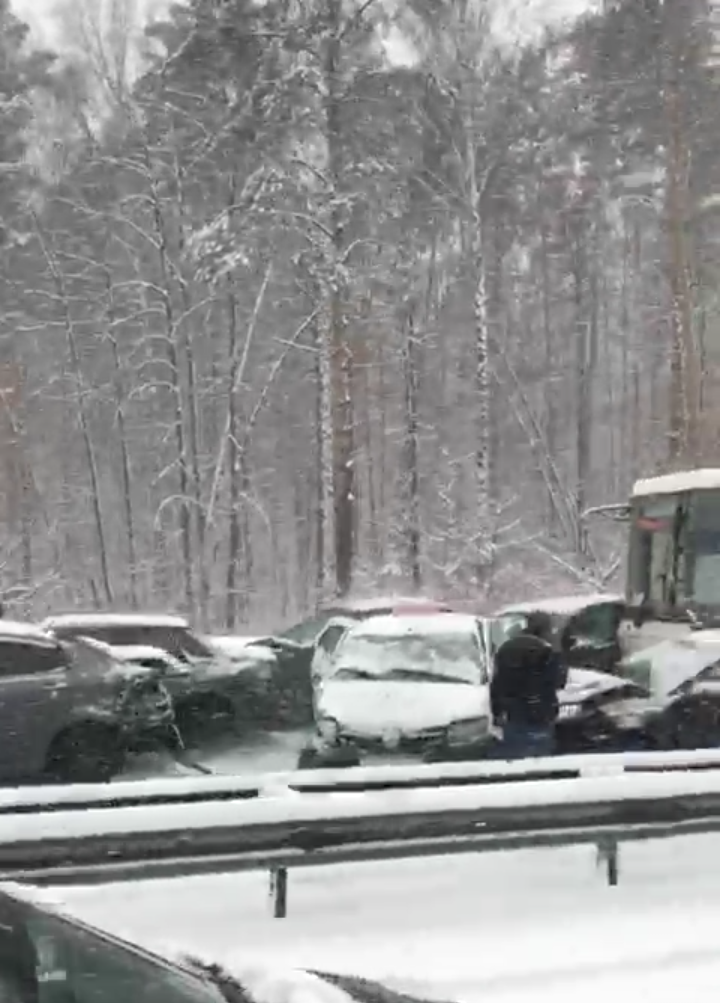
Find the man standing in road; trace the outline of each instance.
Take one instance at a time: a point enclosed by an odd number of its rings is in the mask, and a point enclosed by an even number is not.
[[[503,643],[495,654],[495,667],[491,685],[492,714],[495,724],[503,734],[493,754],[495,758],[508,759],[550,755],[554,752],[555,740],[554,732],[558,711],[557,692],[565,686],[567,673],[551,642],[552,624],[549,615],[538,610],[530,614],[523,630]]]

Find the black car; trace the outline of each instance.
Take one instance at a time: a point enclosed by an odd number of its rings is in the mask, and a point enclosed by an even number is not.
[[[256,1003],[252,987],[244,983],[242,973],[230,973],[210,964],[189,959],[171,961],[69,916],[37,890],[10,884],[0,885],[0,1002],[5,1003]],[[264,981],[276,998],[287,998],[290,982],[297,982],[297,996],[311,995],[313,981],[338,988],[358,1003],[422,1003],[416,997],[398,993],[376,982],[352,976],[315,972],[286,973],[270,971]],[[257,980],[258,969],[254,968],[251,975]]]
[[[120,655],[123,650],[137,649],[137,663],[157,670],[173,699],[177,724],[188,746],[219,733],[232,733],[245,726],[264,726],[271,709],[272,671],[263,663],[246,660],[239,664],[211,647],[195,633],[185,618],[160,614],[95,612],[54,615],[43,621],[42,627],[61,640],[88,638],[103,643]],[[153,658],[151,652],[141,652],[142,648],[156,649],[158,654],[165,652],[169,659]]]
[[[531,612],[544,612],[551,618],[554,634],[554,644],[568,667],[593,668],[602,671],[614,671],[622,656],[618,633],[625,606],[622,596],[611,594],[597,594],[563,597],[533,601],[506,606],[495,615],[492,627],[492,647],[496,650],[509,633],[522,628]]]
[[[616,751],[711,748],[720,745],[720,642],[709,643],[698,636],[666,641],[621,662],[615,675],[579,669],[570,669],[567,688],[560,694],[560,714],[557,726],[558,752],[567,754],[594,751]]]

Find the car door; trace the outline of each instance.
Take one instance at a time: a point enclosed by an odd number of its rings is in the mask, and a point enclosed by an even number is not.
[[[623,610],[622,603],[612,602],[590,603],[580,611],[567,619],[566,623],[561,625],[559,631],[559,647],[566,663],[569,667],[590,668],[611,673],[621,658],[619,631]]]
[[[43,769],[49,742],[62,725],[67,713],[68,663],[67,655],[59,644],[33,640],[0,638],[0,777],[5,780],[33,778]]]
[[[330,622],[321,633],[316,644],[311,665],[311,675],[314,685],[319,684],[325,676],[332,661],[336,648],[354,621],[344,618],[338,618]]]
[[[209,984],[178,967],[84,926],[54,915],[33,910],[25,924],[38,960],[38,1003],[221,1003],[220,994]]]

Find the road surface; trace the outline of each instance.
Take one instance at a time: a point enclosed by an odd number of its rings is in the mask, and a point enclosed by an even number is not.
[[[56,891],[73,911],[92,922],[167,953],[193,952],[236,968],[267,964],[312,967],[362,974],[439,999],[483,1003],[592,1003],[612,999],[669,1001],[706,998],[720,989],[720,878],[718,837],[695,837],[622,848],[620,887],[608,888],[589,848],[529,851],[482,856],[349,865],[290,873],[288,919],[271,919],[266,876],[259,874],[208,877]]]
[[[310,736],[310,729],[271,733],[263,733],[240,740],[223,740],[191,752],[190,757],[215,773],[250,776],[272,772],[284,772],[296,769],[298,754]],[[118,780],[141,779],[163,775],[184,774],[189,770],[179,766],[166,755],[154,755],[150,754],[132,758]],[[392,755],[376,755],[363,758],[367,765],[419,763],[419,759],[406,756]]]

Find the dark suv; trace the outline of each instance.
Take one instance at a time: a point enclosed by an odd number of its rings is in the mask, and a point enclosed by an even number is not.
[[[247,661],[237,663],[209,647],[193,630],[185,618],[168,614],[100,612],[55,615],[46,619],[41,626],[60,640],[89,638],[121,651],[130,648],[147,650],[137,658],[139,664],[156,668],[173,699],[178,727],[186,743],[190,745],[210,736],[233,731],[241,724],[262,723],[269,710],[272,672],[263,661],[252,667]],[[164,651],[171,659],[157,658]],[[156,648],[156,657],[152,655],[148,648]]]
[[[104,782],[121,771],[126,753],[153,745],[176,745],[177,739],[171,698],[153,671],[137,666],[123,666],[89,643],[64,644],[36,626],[0,619],[0,782],[12,783],[45,778],[73,782]]]

